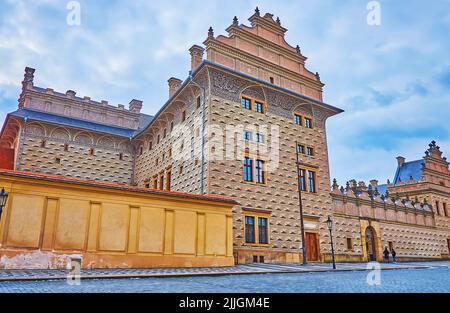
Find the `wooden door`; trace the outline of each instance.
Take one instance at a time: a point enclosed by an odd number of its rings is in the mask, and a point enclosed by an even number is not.
[[[305,233],[305,240],[306,246],[307,260],[310,261],[318,261],[319,257],[319,253],[317,239],[317,234],[315,233]]]

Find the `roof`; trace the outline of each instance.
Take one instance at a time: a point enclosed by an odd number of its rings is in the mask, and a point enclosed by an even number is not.
[[[138,130],[107,125],[60,115],[28,109],[20,109],[10,113],[8,115],[25,119],[26,118],[32,120],[50,123],[52,124],[61,125],[72,127],[103,133],[124,137],[130,138],[141,129],[147,126],[153,118],[152,116],[144,114],[140,114],[139,126]]]
[[[234,74],[264,85],[269,86],[275,89],[306,100],[335,112],[337,114],[344,112],[344,110],[325,103],[304,95],[290,90],[270,83],[270,82],[265,81],[246,74],[207,60],[203,60],[201,64],[197,67],[181,85],[173,95],[166,102],[155,115],[152,120],[152,121],[147,124],[145,128],[138,130],[135,135],[136,136],[146,130],[152,123],[169,105],[179,94],[188,84],[197,73],[206,65],[217,68],[224,71]]]
[[[0,175],[5,176],[23,178],[32,179],[41,181],[58,182],[78,185],[83,186],[89,186],[110,189],[135,192],[154,195],[164,196],[168,196],[198,200],[212,201],[233,204],[235,205],[239,203],[229,198],[218,196],[193,194],[171,191],[166,191],[122,184],[101,182],[92,180],[83,180],[74,178],[31,172],[20,171],[12,170],[0,169]]]
[[[394,184],[397,184],[399,182],[399,178],[402,182],[406,182],[409,181],[411,176],[414,180],[418,181],[421,179],[422,173],[422,167],[424,163],[423,159],[419,159],[421,160],[409,161],[411,162],[406,162],[401,166],[398,167],[394,178]]]

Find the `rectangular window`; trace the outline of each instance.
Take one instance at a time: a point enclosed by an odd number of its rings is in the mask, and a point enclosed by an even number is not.
[[[308,171],[308,182],[309,192],[314,193],[316,192],[315,180],[315,172],[311,171]]]
[[[152,143],[150,140],[149,145],[149,150],[152,150]]]
[[[445,216],[449,217],[449,211],[448,213],[447,203],[443,203],[443,207]]]
[[[64,151],[67,151],[65,152],[69,151],[69,145],[68,144],[64,144]]]
[[[299,115],[295,114],[294,116],[294,120],[296,125],[300,125],[301,127],[302,123],[302,117]]]
[[[184,169],[182,164],[181,166],[180,164],[179,170],[179,174],[183,174],[183,169]]]
[[[145,182],[144,185],[145,188],[150,188],[150,183],[149,182]]]
[[[314,149],[311,147],[307,147],[307,155],[309,156],[313,156],[314,154]]]
[[[255,218],[251,216],[246,216],[245,219],[245,242],[248,243],[255,243]]]
[[[184,122],[186,119],[186,111],[182,111],[181,122]]]
[[[59,158],[55,158],[55,163],[57,164],[61,164],[61,159]]]
[[[197,98],[197,109],[200,108],[201,104],[201,99],[199,95]]]
[[[349,237],[347,239],[347,249],[349,250],[353,250],[353,239]]]
[[[248,141],[252,140],[252,133],[249,131],[244,131],[244,140]]]
[[[263,184],[265,183],[264,166],[265,162],[262,160],[256,160],[255,165],[256,183],[260,183]]]
[[[166,175],[167,179],[166,184],[166,190],[170,191],[171,189],[171,170],[168,170]]]
[[[153,189],[157,189],[158,187],[158,178],[159,177],[155,176],[153,178]]]
[[[437,201],[435,202],[436,206],[436,209],[437,215],[440,215],[439,204],[439,202]]]
[[[305,154],[305,146],[303,145],[298,145],[297,148],[297,152],[301,154]]]
[[[447,239],[448,251],[450,255],[450,239]]]
[[[172,121],[170,125],[170,130],[172,133],[174,126],[174,122]]]
[[[139,151],[139,155],[142,155],[143,153],[143,146],[140,146]]]
[[[119,160],[123,160],[123,153],[119,153]]]
[[[94,149],[92,148],[90,148],[89,153],[90,155],[94,155]]]
[[[242,107],[248,110],[251,110],[251,100],[246,98],[242,98]]]
[[[267,218],[258,217],[258,227],[259,243],[262,244],[268,244],[268,233]]]
[[[264,135],[261,133],[256,133],[256,141],[259,143],[263,143],[264,141]]]
[[[264,113],[264,107],[262,103],[258,102],[255,101],[254,104],[254,111],[258,113]]]
[[[300,187],[301,191],[306,191],[306,186],[305,175],[305,171],[304,169],[300,169]]]
[[[160,190],[164,190],[164,174],[160,174],[159,188]]]
[[[167,131],[165,128],[163,131],[163,138],[165,138],[167,133]]]
[[[304,119],[305,123],[305,127],[308,128],[312,128],[312,120],[311,118],[307,118],[305,117]]]
[[[161,143],[160,142],[160,135],[158,135],[157,138],[157,144]]]
[[[253,175],[252,170],[253,164],[253,160],[248,157],[245,157],[244,160],[244,181],[248,182],[252,182],[253,180]]]

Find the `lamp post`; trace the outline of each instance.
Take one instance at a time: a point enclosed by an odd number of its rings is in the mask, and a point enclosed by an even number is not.
[[[298,142],[296,142],[296,148],[295,146],[296,152],[296,163],[297,167],[298,185],[299,208],[300,212],[301,237],[302,246],[303,264],[304,265],[308,264],[307,263],[306,249],[305,242],[304,226],[303,211],[301,192],[302,187],[301,186],[301,180],[300,167],[299,169],[300,164],[299,159]]]
[[[331,249],[332,257],[333,269],[336,269],[334,253],[334,248],[332,232],[332,228],[333,224],[332,220],[330,216],[328,216],[327,223],[330,234],[331,244]]]
[[[0,193],[0,222],[1,220],[2,212],[4,207],[5,207],[8,196],[8,193],[6,193],[4,188],[3,187]]]

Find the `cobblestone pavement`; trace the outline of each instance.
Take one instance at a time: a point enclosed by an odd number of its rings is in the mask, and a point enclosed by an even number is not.
[[[239,265],[232,267],[210,268],[170,268],[160,269],[155,268],[149,269],[104,269],[82,270],[81,275],[82,279],[101,279],[126,278],[174,277],[187,276],[201,276],[220,275],[243,274],[280,273],[313,272],[321,272],[332,271],[332,264],[315,263],[304,266],[299,264],[265,264],[257,263],[255,264]],[[67,279],[68,270],[0,270],[0,282],[9,281],[46,280]],[[386,264],[384,263],[380,264],[382,269],[403,269],[426,268],[450,268],[450,261],[442,261],[440,262],[423,262]],[[367,263],[337,263],[337,271],[355,271],[367,269]]]
[[[206,276],[134,278],[124,279],[82,279],[79,285],[70,285],[64,280],[30,281],[6,281],[0,282],[0,293],[112,293],[133,293],[137,292],[156,293],[204,293],[211,292],[234,293],[286,293],[295,292],[318,293],[326,292],[391,293],[415,293],[419,292],[436,293],[450,293],[450,267],[446,266],[427,266],[413,269],[408,268],[399,270],[385,270],[379,272],[380,276],[379,284],[371,285],[366,282],[370,272],[364,271],[353,271],[323,272],[313,271],[302,273],[277,273],[237,275]]]

